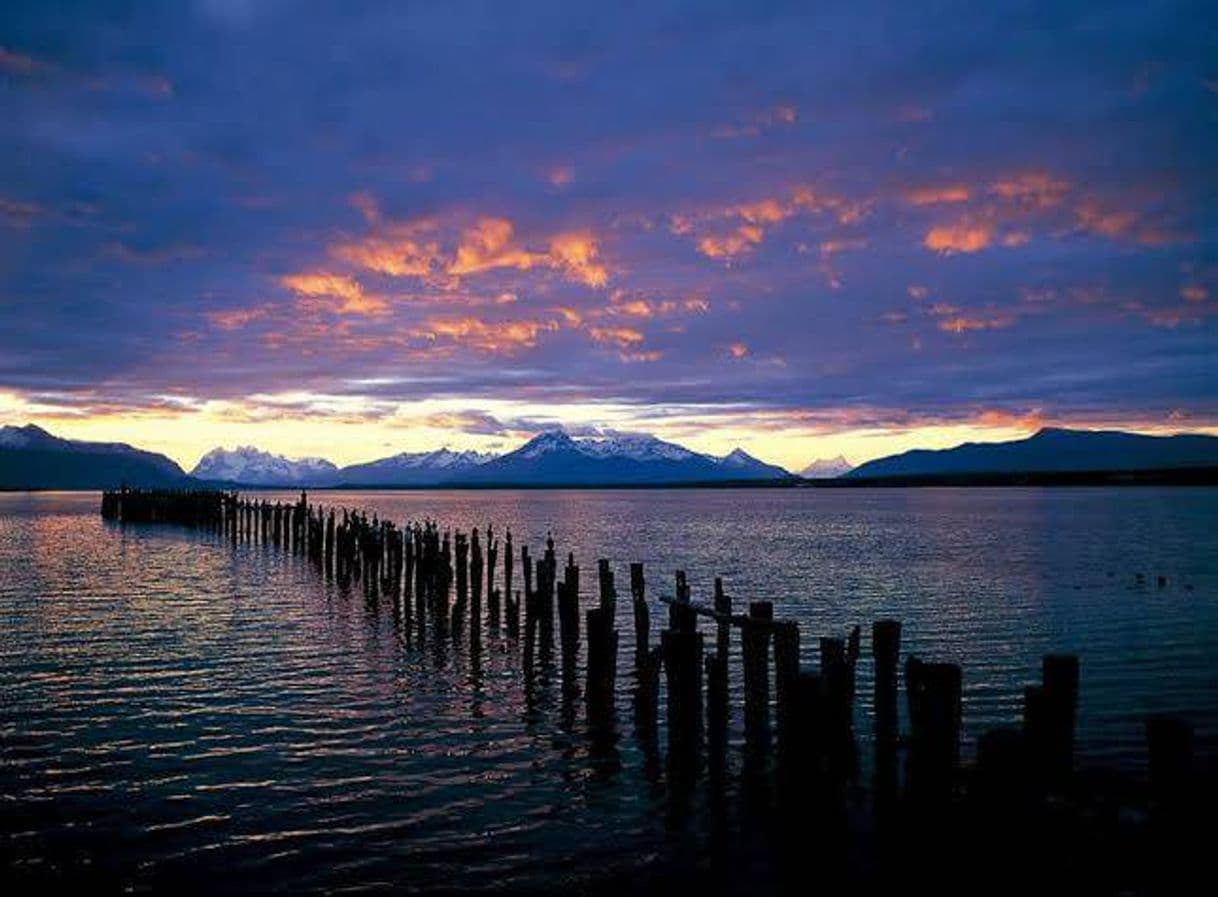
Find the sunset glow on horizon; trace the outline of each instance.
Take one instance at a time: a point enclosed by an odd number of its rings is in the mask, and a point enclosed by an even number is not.
[[[66,18],[33,3],[3,13],[0,47],[0,424],[36,423],[64,437],[122,441],[168,454],[188,468],[211,447],[241,445],[347,463],[445,446],[503,452],[556,425],[578,435],[644,431],[719,456],[737,447],[792,470],[840,454],[857,463],[905,449],[1014,438],[1048,426],[1218,432],[1214,320],[1218,307],[1218,67],[1189,22],[1190,4],[1058,5],[1029,20],[1017,4],[910,9],[659,3],[627,11],[530,2],[528,13],[494,4],[349,4],[192,0],[119,13],[81,2]]]

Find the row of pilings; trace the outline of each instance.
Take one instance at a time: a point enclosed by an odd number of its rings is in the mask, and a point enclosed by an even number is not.
[[[163,523],[203,530],[234,546],[255,543],[305,558],[322,576],[374,598],[391,600],[399,620],[421,637],[457,639],[480,651],[485,632],[517,650],[526,688],[531,686],[536,666],[552,664],[557,620],[559,661],[565,693],[582,693],[590,735],[612,735],[615,727],[618,673],[617,586],[609,560],[598,561],[596,600],[582,600],[580,569],[569,553],[561,569],[552,537],[536,558],[527,545],[514,545],[510,530],[449,531],[430,520],[399,525],[365,513],[312,504],[303,491],[296,502],[270,501],[223,491],[122,490],[102,494],[102,517],[124,523]],[[739,607],[716,578],[710,602],[694,601],[684,573],[677,571],[674,593],[649,602],[643,564],[629,565],[634,646],[633,716],[639,738],[658,747],[660,708],[664,707],[665,766],[671,787],[686,790],[702,777],[721,785],[727,766],[733,680],[743,684],[743,778],[778,796],[775,803],[794,812],[813,805],[828,819],[858,779],[854,705],[857,669],[862,653],[861,629],[818,640],[819,663],[811,669],[802,663],[802,635],[795,622],[776,619],[771,601],[753,601]],[[1080,666],[1074,654],[1044,657],[1041,682],[1025,689],[1022,725],[989,730],[979,738],[975,764],[961,765],[963,671],[955,664],[907,656],[903,666],[907,732],[899,724],[902,623],[886,618],[872,624],[874,784],[871,800],[875,815],[935,812],[966,799],[985,806],[991,818],[1025,819],[1031,804],[1071,792]],[[1178,718],[1146,719],[1151,805],[1166,819],[1187,803],[1193,761],[1192,729]],[[652,644],[652,613],[662,609],[668,617],[657,644]],[[579,682],[578,659],[585,648],[584,676]],[[739,657],[739,675],[732,677],[729,664]]]

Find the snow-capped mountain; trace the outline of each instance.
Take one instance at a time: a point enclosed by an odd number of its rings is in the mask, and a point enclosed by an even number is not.
[[[39,447],[49,447],[68,443],[68,440],[63,440],[53,436],[35,425],[31,424],[23,426],[6,426],[0,427],[0,448],[15,449],[27,449]]]
[[[664,460],[675,461],[683,461],[694,457],[698,454],[677,444],[667,442],[648,434],[641,434],[573,440],[582,451],[597,457],[625,457],[640,461]]]
[[[580,485],[665,485],[742,480],[773,480],[789,476],[786,471],[763,463],[738,449],[724,459],[702,454],[651,436],[628,436],[575,439],[561,429],[539,434],[523,446],[481,465],[456,482],[533,486]]]
[[[0,489],[89,489],[112,488],[125,484],[133,486],[157,486],[180,485],[187,477],[178,465],[163,455],[134,448],[124,443],[109,443],[62,439],[33,424],[0,427]]]
[[[342,485],[363,486],[395,486],[434,485],[456,478],[490,460],[495,456],[474,451],[453,451],[446,447],[432,452],[410,453],[405,452],[383,459],[344,467],[338,473],[338,480]]]
[[[338,478],[338,467],[331,462],[320,458],[291,459],[263,451],[251,446],[243,446],[233,450],[216,448],[204,455],[190,474],[198,479],[252,486],[298,487],[334,485]]]
[[[830,479],[844,475],[854,468],[842,455],[831,459],[817,459],[812,461],[800,472],[800,476],[810,479]]]

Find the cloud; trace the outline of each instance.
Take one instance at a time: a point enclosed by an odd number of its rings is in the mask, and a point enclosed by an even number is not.
[[[224,331],[234,331],[242,329],[255,321],[266,318],[270,310],[266,305],[252,308],[223,310],[204,312],[204,318],[215,328]]]
[[[28,76],[49,71],[53,68],[51,64],[38,59],[30,54],[0,46],[0,70],[17,76]]]
[[[966,253],[975,253],[990,246],[993,238],[993,228],[987,223],[963,220],[954,223],[936,226],[927,231],[923,239],[923,245],[928,249],[943,254]]]
[[[906,202],[916,206],[959,203],[967,202],[971,195],[968,187],[964,185],[952,185],[941,187],[929,187],[917,188],[907,191],[904,196]]]
[[[558,330],[559,326],[555,321],[521,320],[489,321],[474,317],[436,317],[428,320],[423,327],[415,331],[415,335],[427,340],[451,344],[494,355],[511,355],[523,350],[534,348],[538,343],[541,334]]]
[[[560,271],[570,281],[599,289],[607,284],[610,273],[600,254],[599,242],[590,231],[563,231],[546,238],[543,249],[530,248],[518,236],[515,223],[506,217],[483,216],[461,227],[453,216],[432,216],[402,221],[387,221],[374,198],[362,192],[351,199],[371,229],[369,235],[341,240],[330,245],[329,255],[358,269],[398,278],[415,278],[433,282],[440,275],[458,279],[502,270],[529,271],[539,269]],[[446,235],[453,236],[455,247],[448,253],[443,248]]]
[[[1006,328],[1012,325],[1015,319],[1012,314],[996,314],[987,316],[951,315],[941,318],[937,324],[939,330],[956,334],[971,332]]]
[[[341,315],[359,315],[380,316],[388,313],[389,307],[385,299],[367,293],[358,281],[349,276],[323,272],[286,275],[279,279],[280,284],[300,297],[303,306],[310,309],[324,310]]]
[[[558,189],[562,189],[572,184],[575,180],[575,171],[573,167],[569,165],[557,165],[552,167],[546,172],[545,179],[550,186]]]
[[[588,232],[572,232],[558,235],[551,240],[549,262],[565,271],[569,278],[592,287],[604,287],[609,279],[608,270],[601,261],[598,245],[593,237]]]
[[[989,187],[990,194],[1029,209],[1046,209],[1061,205],[1070,187],[1070,183],[1044,172],[1025,172],[1002,177],[992,183]]]
[[[38,203],[24,202],[0,197],[0,223],[8,227],[24,229],[29,227],[37,220],[44,215],[44,211]]]
[[[830,214],[841,224],[855,224],[865,212],[864,205],[838,196],[823,193],[801,184],[779,197],[768,197],[715,210],[688,213],[680,212],[670,216],[670,231],[677,235],[696,235],[696,247],[701,254],[709,258],[731,262],[746,254],[763,242],[768,232],[794,216]],[[724,221],[730,226],[724,230]]]
[[[645,337],[643,333],[637,329],[625,327],[600,327],[594,326],[587,329],[588,334],[594,343],[614,345],[624,349],[630,349],[642,343]]]

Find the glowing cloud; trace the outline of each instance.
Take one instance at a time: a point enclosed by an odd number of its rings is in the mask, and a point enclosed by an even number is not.
[[[923,244],[927,249],[943,254],[964,253],[973,253],[987,248],[991,243],[993,235],[992,227],[984,223],[973,223],[962,221],[953,224],[937,226],[930,229],[924,237]]]
[[[907,203],[918,206],[967,202],[971,196],[968,187],[961,185],[951,185],[953,186],[919,188],[908,191],[904,197]]]
[[[645,338],[643,333],[633,328],[621,327],[588,327],[588,336],[596,343],[614,345],[624,349],[632,348],[641,344]]]
[[[997,179],[990,185],[989,193],[1002,199],[1011,201],[1028,208],[1043,209],[1059,205],[1065,197],[1070,187],[1068,182],[1043,172],[1026,172]]]
[[[375,316],[387,314],[389,310],[387,302],[382,298],[367,294],[359,282],[349,276],[321,272],[289,275],[280,278],[279,283],[300,297],[303,304],[309,308],[327,310],[342,315],[366,315]]]
[[[491,354],[511,354],[535,347],[541,333],[557,330],[559,325],[555,321],[514,320],[497,322],[471,317],[433,318],[428,320],[424,327],[414,332],[416,336],[433,341],[442,340]]]
[[[1014,316],[1007,314],[998,314],[986,317],[973,317],[962,315],[955,315],[943,318],[938,323],[938,328],[942,331],[957,334],[962,334],[967,332],[1000,329],[1011,326],[1014,322]]]

